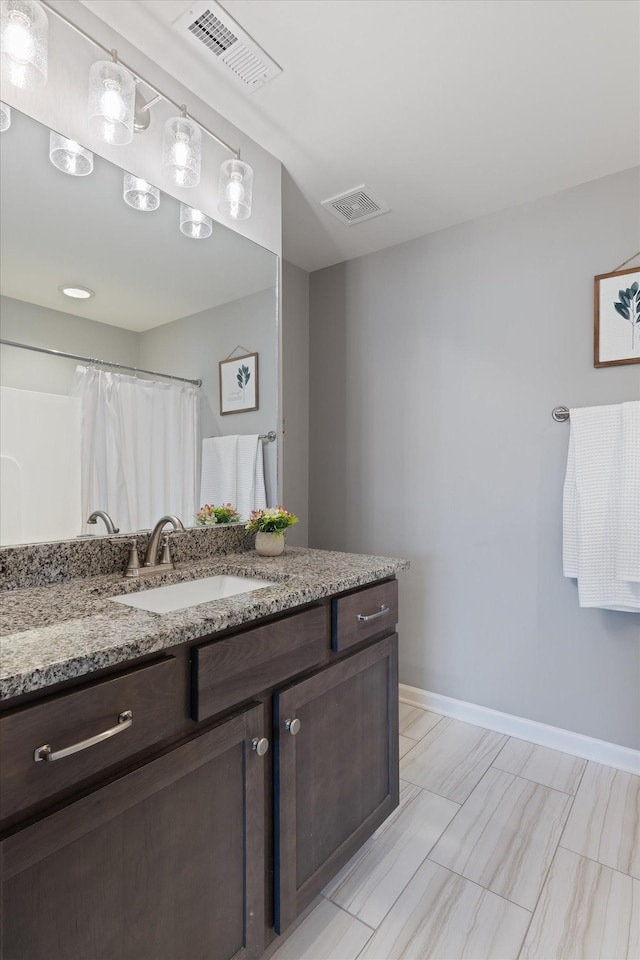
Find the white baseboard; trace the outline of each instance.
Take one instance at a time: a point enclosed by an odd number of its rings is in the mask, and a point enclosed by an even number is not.
[[[571,755],[589,760],[633,774],[640,775],[640,751],[520,717],[444,696],[400,683],[400,699],[407,704],[424,708],[433,712],[539,745],[565,752]]]

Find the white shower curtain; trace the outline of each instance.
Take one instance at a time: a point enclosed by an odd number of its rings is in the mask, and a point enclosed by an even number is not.
[[[93,510],[100,509],[107,511],[123,533],[152,527],[161,516],[168,513],[176,514],[187,526],[192,524],[197,507],[197,468],[199,437],[199,389],[191,384],[144,380],[91,367],[77,367],[72,393],[82,400],[82,507],[85,520]]]

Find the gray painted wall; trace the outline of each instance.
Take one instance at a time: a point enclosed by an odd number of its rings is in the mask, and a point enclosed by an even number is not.
[[[613,269],[638,248],[640,198],[638,170],[630,170],[544,199],[311,274],[310,391],[310,542],[312,546],[409,557],[412,569],[401,576],[401,680],[417,687],[631,747],[640,747],[640,617],[634,614],[579,608],[575,583],[561,576],[561,506],[569,427],[552,421],[551,408],[620,402],[640,398],[640,366],[593,369],[593,276]]]
[[[140,364],[144,367],[170,372],[179,376],[202,379],[201,430],[203,437],[237,434],[258,434],[277,429],[278,370],[277,366],[278,324],[275,283],[273,287],[155,328],[140,334]],[[220,416],[219,395],[219,361],[225,359],[238,345],[258,354],[259,410]],[[263,445],[268,503],[275,502],[277,487],[277,441],[270,443],[265,441]]]
[[[2,338],[70,353],[134,365],[138,363],[138,333],[8,297],[2,296],[0,300],[0,329]],[[1,346],[2,363],[0,381],[5,386],[68,395],[77,363],[74,361],[10,347]]]
[[[308,540],[309,491],[309,273],[284,260],[282,266],[282,402],[284,431],[282,457],[283,489],[283,502],[286,507],[298,516],[300,522],[287,531],[287,543],[298,546],[307,546]]]

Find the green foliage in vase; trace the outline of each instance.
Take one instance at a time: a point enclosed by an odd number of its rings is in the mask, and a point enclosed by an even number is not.
[[[618,314],[631,323],[632,330],[632,349],[635,349],[635,335],[636,327],[640,322],[640,287],[638,282],[634,282],[631,287],[624,290],[619,290],[619,301],[614,302],[614,307]]]

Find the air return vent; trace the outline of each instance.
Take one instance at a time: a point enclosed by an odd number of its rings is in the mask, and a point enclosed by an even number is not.
[[[229,15],[215,0],[204,0],[194,4],[174,22],[173,26],[194,48],[207,55],[247,91],[253,92],[275,78],[282,70]]]
[[[381,215],[390,211],[390,207],[374,195],[375,194],[364,184],[349,191],[321,202],[321,205],[331,213],[345,225],[351,226]]]

